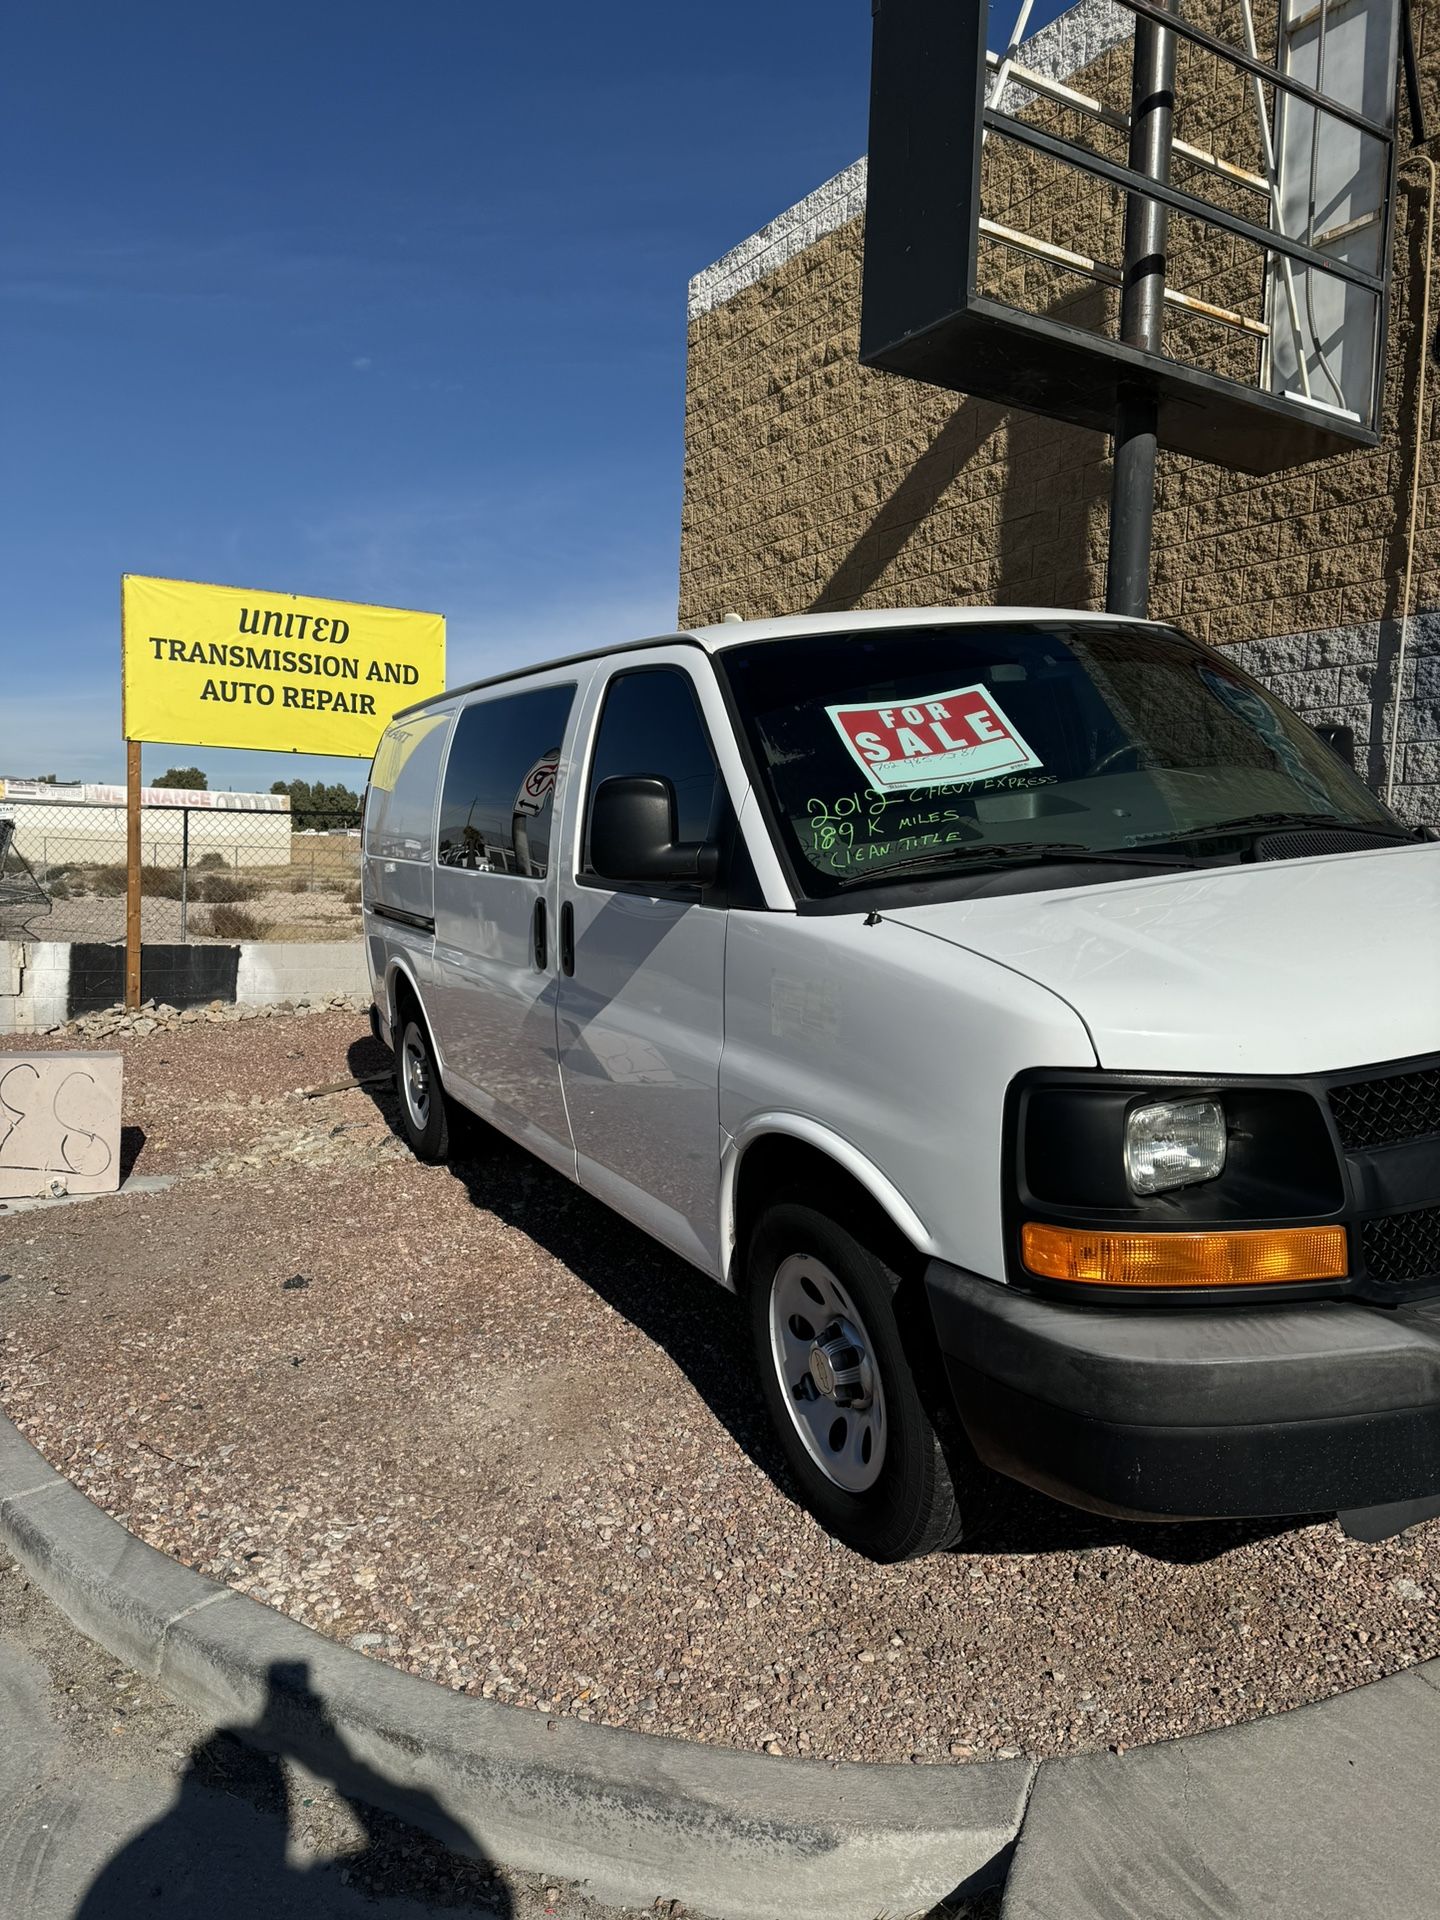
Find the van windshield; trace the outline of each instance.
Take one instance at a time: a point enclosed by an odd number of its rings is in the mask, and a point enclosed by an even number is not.
[[[792,863],[808,895],[821,896],[899,876],[943,875],[990,862],[1114,856],[1131,849],[1183,858],[1243,848],[1257,833],[1288,824],[1327,825],[1409,836],[1327,744],[1230,660],[1170,630],[1123,625],[995,622],[824,633],[739,645],[718,653]]]

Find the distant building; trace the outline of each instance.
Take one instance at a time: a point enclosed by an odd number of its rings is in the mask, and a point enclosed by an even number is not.
[[[142,862],[147,865],[176,865],[184,848],[193,867],[208,853],[219,853],[228,865],[261,866],[291,864],[290,796],[145,787],[142,791]],[[15,822],[15,847],[43,880],[55,867],[116,864],[126,859],[126,794],[124,786],[86,783],[55,783],[0,777],[0,817]]]

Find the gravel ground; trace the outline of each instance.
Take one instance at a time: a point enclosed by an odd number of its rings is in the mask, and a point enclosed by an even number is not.
[[[1440,1522],[1368,1548],[1323,1525],[1136,1528],[1078,1515],[1017,1489],[984,1547],[897,1568],[875,1568],[828,1538],[792,1501],[754,1389],[739,1315],[731,1298],[518,1151],[477,1128],[451,1168],[421,1168],[396,1140],[388,1089],[301,1100],[294,1091],[388,1063],[353,1012],[179,1028],[125,1041],[128,1148],[139,1172],[181,1175],[166,1193],[0,1217],[0,1396],[12,1419],[100,1505],[159,1548],[378,1658],[457,1688],[576,1717],[778,1753],[917,1763],[1131,1745],[1321,1699],[1440,1652]]]

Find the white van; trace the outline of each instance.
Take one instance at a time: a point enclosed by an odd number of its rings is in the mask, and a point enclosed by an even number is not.
[[[745,1299],[765,1397],[803,1496],[828,1528],[870,1556],[894,1560],[954,1543],[998,1470],[1087,1509],[1144,1520],[1340,1511],[1367,1538],[1440,1508],[1440,845],[1396,820],[1327,744],[1227,658],[1164,626],[1068,612],[944,609],[739,622],[576,656],[451,692],[397,715],[376,753],[364,820],[364,914],[378,1033],[395,1049],[405,1130],[422,1158],[446,1153],[448,1101],[471,1109]]]

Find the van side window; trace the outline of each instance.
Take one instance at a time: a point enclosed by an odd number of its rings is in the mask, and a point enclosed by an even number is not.
[[[398,721],[386,730],[377,749],[368,787],[365,824],[367,853],[386,860],[431,861],[437,777],[450,714],[441,712]]]
[[[586,807],[585,871],[589,872],[589,817],[596,789],[608,777],[657,775],[672,782],[677,800],[677,833],[680,841],[702,841],[715,837],[722,823],[726,801],[725,789],[689,677],[677,668],[643,668],[616,676],[606,691],[589,777]]]
[[[478,702],[460,711],[447,765],[440,811],[437,860],[441,866],[543,879],[548,871],[554,789],[562,745],[575,693],[574,684],[545,687]]]

